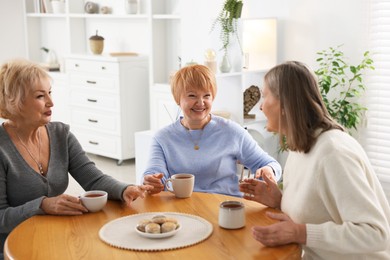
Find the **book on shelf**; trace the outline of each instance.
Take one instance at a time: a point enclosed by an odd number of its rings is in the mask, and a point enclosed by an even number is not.
[[[44,7],[44,11],[45,9],[44,13],[53,13],[52,8],[51,1],[49,0],[42,0]]]
[[[34,0],[34,12],[37,13],[52,13],[52,8],[50,0]]]

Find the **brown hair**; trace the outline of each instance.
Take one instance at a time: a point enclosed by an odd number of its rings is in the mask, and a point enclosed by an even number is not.
[[[171,91],[173,96],[176,103],[179,104],[181,95],[188,90],[194,88],[200,89],[206,91],[210,91],[214,100],[216,95],[217,90],[216,81],[214,73],[207,67],[203,65],[192,65],[188,66],[182,68],[176,72],[171,81]]]
[[[42,79],[50,78],[47,72],[37,64],[23,59],[14,59],[16,60],[11,60],[3,64],[0,68],[0,116],[3,118],[8,119],[20,112],[25,99],[30,89],[35,85],[40,83]]]
[[[302,63],[295,61],[289,61],[274,67],[265,74],[264,82],[268,87],[271,93],[280,100],[280,116],[281,120],[279,128],[284,126],[288,148],[293,151],[305,152],[309,152],[317,139],[316,130],[321,129],[325,131],[332,129],[339,129],[344,131],[343,127],[336,122],[330,115],[327,110],[322,98],[315,75]],[[279,141],[282,142],[282,134]]]

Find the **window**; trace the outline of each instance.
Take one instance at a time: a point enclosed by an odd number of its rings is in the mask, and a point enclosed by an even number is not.
[[[390,1],[386,0],[371,0],[370,19],[370,33],[369,46],[374,62],[375,70],[369,74],[367,78],[366,105],[368,109],[367,114],[367,128],[364,132],[363,145],[383,187],[387,194],[388,198],[390,197]]]

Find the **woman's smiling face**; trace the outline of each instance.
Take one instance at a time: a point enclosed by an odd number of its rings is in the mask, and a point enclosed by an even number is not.
[[[202,127],[208,123],[209,117],[208,117],[211,111],[213,100],[212,92],[198,89],[192,88],[187,91],[183,92],[180,99],[180,106],[182,110],[184,117],[185,121],[189,124],[189,126],[193,125],[197,125]]]

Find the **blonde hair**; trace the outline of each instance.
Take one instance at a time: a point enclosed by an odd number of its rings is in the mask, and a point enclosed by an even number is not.
[[[24,59],[14,59],[16,60],[11,60],[3,64],[0,68],[0,115],[2,118],[9,119],[20,112],[23,104],[27,95],[31,89],[42,81],[42,80],[50,77],[46,71],[40,65]]]
[[[339,129],[344,131],[343,127],[336,122],[329,114],[323,101],[315,75],[302,63],[295,61],[289,61],[274,67],[265,74],[264,81],[265,85],[267,85],[272,95],[279,99],[281,108],[280,111],[280,128],[283,127],[286,132],[286,139],[288,148],[293,151],[305,152],[309,152],[317,139],[316,130],[321,129],[325,131],[332,129]],[[280,139],[281,144],[283,136],[281,134]]]
[[[179,104],[181,95],[190,89],[198,89],[206,91],[210,91],[214,100],[216,95],[217,90],[216,81],[214,73],[207,67],[203,65],[193,65],[187,66],[182,68],[176,72],[171,81],[171,91],[173,96],[176,103]]]

